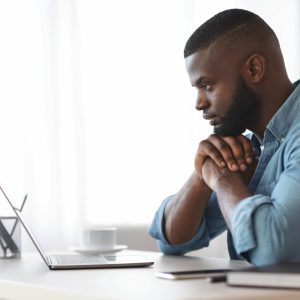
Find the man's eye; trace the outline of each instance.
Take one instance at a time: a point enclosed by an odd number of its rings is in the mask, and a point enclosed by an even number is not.
[[[212,87],[212,85],[208,84],[203,84],[202,86],[205,91],[211,91]]]

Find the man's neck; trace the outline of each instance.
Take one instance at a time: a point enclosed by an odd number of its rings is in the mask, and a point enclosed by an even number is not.
[[[265,97],[265,100],[261,101],[263,102],[261,107],[259,110],[256,120],[253,120],[255,124],[252,129],[248,128],[258,137],[259,141],[263,141],[264,135],[266,128],[270,121],[283,104],[288,98],[291,94],[295,88],[293,84],[288,80],[283,89],[283,87],[275,89],[270,93],[268,97]]]

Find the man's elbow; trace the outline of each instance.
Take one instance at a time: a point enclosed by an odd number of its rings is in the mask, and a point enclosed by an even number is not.
[[[252,226],[250,227],[243,228],[244,230],[239,229],[236,233],[234,240],[237,251],[240,254],[251,263],[258,266],[283,262],[300,262],[300,253],[298,250],[300,246],[300,242],[295,224],[292,219],[286,217],[286,214],[278,214],[278,209],[274,209],[274,205],[263,205],[252,214],[251,221]]]
[[[271,242],[267,244],[265,243],[258,243],[256,247],[249,251],[242,254],[249,262],[255,265],[260,266],[269,264],[273,264],[283,262],[300,262],[300,253],[296,250],[300,248],[292,245],[295,244],[290,242],[286,241],[282,243],[273,243]]]
[[[267,251],[266,249],[261,249],[260,247],[256,247],[258,248],[254,249],[242,254],[249,262],[257,266],[267,265],[269,264],[273,264],[285,261],[286,263],[286,257],[283,251],[278,250],[274,249]]]
[[[166,244],[160,241],[158,241],[158,245],[160,252],[161,252],[166,255],[183,255],[187,252],[182,250],[184,249],[180,249],[180,247],[178,247]]]

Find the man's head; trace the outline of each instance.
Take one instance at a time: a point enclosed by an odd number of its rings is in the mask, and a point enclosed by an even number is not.
[[[214,126],[215,133],[222,135],[238,135],[247,129],[255,130],[258,122],[262,122],[262,114],[265,109],[266,90],[270,88],[270,82],[276,82],[276,77],[273,72],[285,73],[285,68],[278,40],[272,29],[258,16],[251,12],[239,9],[231,9],[219,13],[200,26],[191,36],[185,45],[184,54],[187,69],[192,86],[196,87],[198,91],[196,105],[196,109],[203,110],[203,117],[210,120],[210,124]]]

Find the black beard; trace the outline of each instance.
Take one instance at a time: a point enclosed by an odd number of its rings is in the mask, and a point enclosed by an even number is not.
[[[256,114],[261,98],[249,88],[246,84],[241,75],[238,79],[236,88],[234,93],[233,100],[226,113],[224,117],[221,117],[221,124],[214,127],[214,133],[218,135],[225,136],[236,136],[243,133],[251,125]]]

